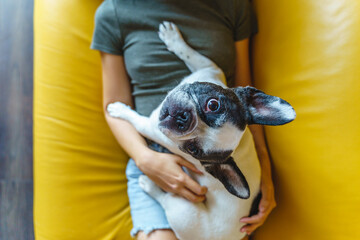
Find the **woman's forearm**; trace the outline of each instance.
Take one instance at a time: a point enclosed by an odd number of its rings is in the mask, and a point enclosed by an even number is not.
[[[149,152],[150,150],[147,146],[145,139],[141,136],[131,124],[124,120],[111,117],[106,110],[108,104],[114,102],[119,101],[132,107],[133,107],[130,82],[126,71],[123,57],[102,52],[101,54],[103,79],[103,105],[105,118],[117,141],[129,156],[134,159],[137,165],[139,164],[139,159],[142,159],[143,155]]]
[[[111,117],[108,113],[105,113],[105,117],[108,124],[111,130],[117,141],[124,150],[135,162],[139,166],[140,163],[139,160],[143,159],[143,155],[147,153],[151,149],[149,149],[145,140],[130,123],[124,120]]]
[[[252,85],[250,68],[249,55],[249,39],[246,39],[235,43],[236,53],[235,83],[235,86],[245,86]],[[258,157],[261,165],[262,173],[262,178],[266,180],[271,180],[271,168],[270,159],[265,139],[263,126],[259,125],[250,125],[249,128],[253,136]]]
[[[242,227],[241,231],[250,234],[257,228],[263,224],[269,214],[276,205],[274,194],[274,188],[271,176],[271,168],[270,159],[265,139],[263,126],[259,125],[250,125],[249,128],[252,133],[255,145],[256,150],[259,160],[261,167],[262,174],[261,175],[261,190],[262,196],[261,200],[259,204],[259,212],[251,217],[246,217],[241,219],[241,222],[248,224]],[[250,70],[249,53],[249,38],[235,43],[236,53],[235,86],[243,86],[252,85],[251,78]]]
[[[262,173],[262,178],[268,180],[272,178],[271,171],[271,166],[269,154],[264,135],[264,130],[263,126],[259,125],[250,125],[249,128],[252,133],[254,141],[257,154],[260,162]]]

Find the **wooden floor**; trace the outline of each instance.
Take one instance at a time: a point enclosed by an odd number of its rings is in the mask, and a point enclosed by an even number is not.
[[[29,240],[34,239],[33,228],[33,183],[32,162],[33,158],[32,141],[32,110],[33,88],[33,0],[0,0],[0,240]]]

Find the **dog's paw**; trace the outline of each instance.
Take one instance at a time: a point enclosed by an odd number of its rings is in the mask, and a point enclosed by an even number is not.
[[[131,108],[127,105],[120,102],[114,102],[116,103],[112,103],[107,106],[107,112],[108,112],[110,116],[120,118],[125,115],[127,111],[131,110]]]
[[[185,43],[179,30],[175,24],[170,22],[166,22],[166,21],[159,25],[159,36],[161,40],[165,43],[169,51],[176,52],[177,48],[178,48],[183,44]]]
[[[152,186],[154,183],[145,175],[141,175],[139,178],[139,184],[142,189],[146,192],[150,192],[153,187]]]
[[[141,175],[139,178],[139,184],[142,189],[149,194],[155,198],[160,195],[163,194],[162,190],[151,180],[145,175]]]

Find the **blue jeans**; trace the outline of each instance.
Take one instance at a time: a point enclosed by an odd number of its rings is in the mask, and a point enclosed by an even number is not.
[[[147,234],[154,230],[161,229],[171,229],[166,217],[163,209],[159,203],[140,188],[138,181],[139,177],[144,174],[136,165],[133,159],[130,159],[127,165],[126,171],[126,175],[128,180],[128,194],[130,205],[133,224],[133,228],[130,233],[133,238],[140,230]],[[155,143],[150,143],[149,147],[156,151],[161,152],[165,152],[170,153],[167,149]]]

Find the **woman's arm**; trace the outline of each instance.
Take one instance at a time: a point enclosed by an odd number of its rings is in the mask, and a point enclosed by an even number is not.
[[[271,168],[270,159],[267,148],[264,136],[264,131],[262,125],[250,125],[249,128],[253,136],[258,157],[260,162],[262,174],[261,175],[261,186],[262,198],[259,205],[259,210],[258,214],[248,217],[242,218],[241,221],[248,224],[241,229],[242,232],[247,232],[247,234],[251,234],[254,230],[263,224],[268,216],[272,210],[276,205],[274,194],[274,190],[271,173]],[[251,78],[250,66],[249,57],[249,39],[245,39],[235,43],[236,53],[235,85],[236,86],[245,86],[252,85]]]
[[[159,186],[166,191],[175,193],[193,202],[199,202],[205,200],[206,187],[201,186],[184,172],[181,167],[183,166],[197,173],[201,173],[193,164],[176,155],[156,152],[148,148],[145,140],[136,130],[131,124],[123,120],[114,118],[109,115],[106,110],[107,105],[112,102],[119,101],[133,107],[130,82],[126,71],[123,57],[105,53],[101,53],[103,81],[103,107],[106,120],[116,139],[122,147],[135,162],[142,172],[143,172]]]

